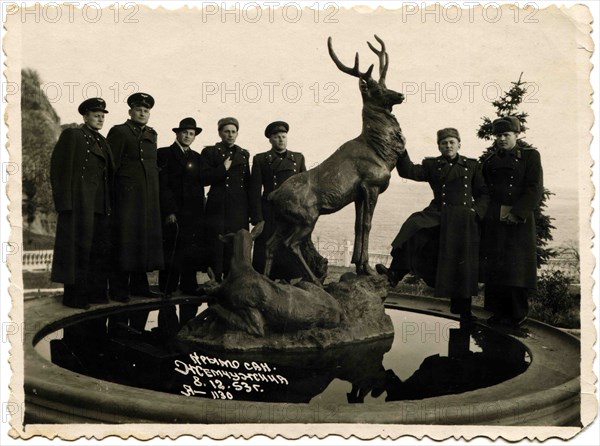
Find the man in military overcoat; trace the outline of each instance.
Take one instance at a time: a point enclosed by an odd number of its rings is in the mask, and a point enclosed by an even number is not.
[[[102,303],[108,301],[106,296],[110,247],[110,217],[111,213],[110,190],[114,168],[113,161],[107,140],[98,132],[103,127],[106,104],[102,98],[90,98],[79,106],[78,111],[83,116],[84,124],[76,128],[67,128],[61,134],[51,156],[50,175],[55,208],[58,213],[58,218],[51,276],[52,281],[64,284],[63,305],[76,308],[89,308],[89,303]]]
[[[159,297],[159,294],[150,291],[146,272],[163,269],[164,265],[159,197],[159,186],[157,160],[157,132],[147,125],[154,102],[153,96],[143,93],[135,93],[127,99],[130,118],[124,123],[113,127],[109,132],[107,138],[110,143],[116,167],[114,188],[113,219],[112,223],[113,233],[115,271],[110,281],[110,290],[112,298],[119,301],[127,301],[130,295],[145,297]]]
[[[435,296],[451,298],[451,312],[458,314],[465,320],[471,319],[471,296],[477,295],[478,287],[480,227],[479,222],[484,217],[489,201],[487,189],[478,161],[459,155],[460,143],[460,133],[452,127],[437,131],[438,148],[442,155],[424,159],[421,165],[413,164],[406,151],[398,158],[397,171],[401,177],[429,183],[434,195],[433,201],[423,211],[412,214],[402,226],[392,245],[392,263],[389,270],[380,264],[376,266],[378,272],[387,274],[391,284],[395,286],[407,272],[412,272],[423,278],[428,285],[435,287]]]
[[[250,208],[252,225],[256,225],[261,221],[265,221],[263,231],[254,243],[253,258],[253,266],[259,272],[263,273],[265,264],[265,243],[272,235],[274,231],[273,211],[271,204],[267,199],[268,195],[290,177],[297,173],[306,171],[304,156],[300,153],[287,150],[287,136],[289,129],[289,124],[283,121],[274,121],[267,126],[264,133],[271,143],[271,150],[255,155],[253,159],[251,178],[251,204]],[[288,250],[284,249],[277,252],[270,278],[290,279],[294,277],[300,277],[304,274]]]
[[[228,117],[218,120],[218,130],[221,141],[212,146],[207,147],[201,152],[202,162],[201,176],[204,186],[211,186],[208,192],[205,210],[205,217],[206,229],[205,233],[207,250],[209,257],[209,265],[212,269],[217,281],[221,281],[224,274],[228,274],[232,253],[231,246],[225,244],[220,241],[219,236],[234,232],[242,228],[249,229],[249,212],[250,156],[248,151],[235,144],[240,126],[238,120],[232,117]]]
[[[196,275],[197,271],[205,270],[203,249],[201,245],[204,208],[204,187],[202,183],[200,154],[191,149],[191,145],[202,129],[196,125],[195,119],[189,117],[181,120],[179,126],[172,129],[176,136],[175,142],[171,146],[158,149],[158,157],[160,192],[160,201],[163,229],[165,260],[165,269],[159,272],[159,287],[162,292],[173,293],[178,287],[183,292],[189,294],[194,293],[198,286]]]
[[[482,280],[485,284],[485,308],[495,314],[488,321],[518,327],[526,321],[529,308],[527,296],[537,288],[536,227],[534,213],[543,196],[543,174],[540,155],[536,149],[519,138],[521,127],[519,119],[514,116],[507,116],[493,120],[492,127],[496,139],[483,161],[483,173],[490,190],[491,202],[484,221],[482,240]]]

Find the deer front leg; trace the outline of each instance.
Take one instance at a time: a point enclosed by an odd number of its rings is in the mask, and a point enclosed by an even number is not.
[[[272,236],[266,241],[265,246],[265,264],[263,274],[269,278],[271,271],[273,263],[274,255],[277,250],[282,244],[283,240],[283,236],[281,232],[281,226],[277,222],[275,230]]]
[[[360,190],[355,201],[355,236],[353,252],[351,262],[356,265],[356,270],[357,274],[361,274],[360,268],[362,251],[363,247],[363,229],[364,207],[364,198]]]
[[[372,223],[372,219],[379,193],[379,189],[375,187],[371,187],[364,185],[361,187],[363,198],[363,204],[361,208],[362,212],[361,218],[362,228],[360,232],[361,238],[360,245],[361,249],[358,255],[356,266],[357,274],[370,275],[375,275],[376,273],[369,265],[369,253],[368,249],[370,232]],[[357,254],[356,247],[353,255]]]
[[[297,226],[287,239],[283,242],[285,246],[289,248],[295,256],[301,267],[304,271],[310,281],[318,286],[322,287],[322,283],[313,272],[308,265],[301,252],[300,243],[313,232],[311,227],[303,227]]]

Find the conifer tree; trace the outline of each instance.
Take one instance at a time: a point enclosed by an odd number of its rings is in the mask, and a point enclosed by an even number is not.
[[[548,259],[557,255],[556,251],[548,247],[549,242],[553,240],[552,229],[556,229],[552,224],[553,218],[549,216],[545,213],[547,208],[547,201],[553,193],[544,187],[542,200],[534,213],[536,225],[537,255],[537,261],[538,267],[546,263]],[[511,82],[512,86],[508,91],[505,91],[501,97],[491,103],[495,108],[496,117],[503,117],[509,115],[515,116],[519,119],[522,133],[527,130],[527,119],[529,115],[518,108],[522,103],[527,90],[527,82],[522,81],[522,72],[517,82]],[[477,132],[478,137],[487,141],[493,140],[494,136],[492,132],[492,119],[486,117],[482,117],[482,123]],[[480,158],[482,159],[495,149],[493,146],[488,146]],[[526,144],[520,139],[520,144]]]

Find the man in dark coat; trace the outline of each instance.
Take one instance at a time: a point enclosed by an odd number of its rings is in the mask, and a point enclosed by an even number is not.
[[[232,254],[231,246],[221,242],[218,236],[234,232],[242,228],[249,229],[249,214],[250,156],[248,151],[235,144],[239,129],[239,123],[237,119],[230,117],[218,120],[218,130],[221,141],[213,146],[206,147],[201,153],[202,161],[201,177],[204,185],[210,186],[208,193],[205,211],[206,235],[206,246],[210,261],[209,265],[212,269],[217,281],[221,281],[224,274],[228,273]]]
[[[422,211],[412,214],[403,225],[392,244],[392,263],[389,270],[380,264],[376,266],[378,272],[387,274],[391,284],[395,286],[407,272],[412,272],[423,278],[428,285],[435,286],[435,296],[451,297],[451,312],[458,314],[465,320],[471,319],[471,296],[477,295],[478,279],[480,230],[479,221],[484,217],[489,200],[487,189],[479,162],[457,154],[460,147],[460,135],[455,128],[445,128],[437,132],[438,148],[443,155],[424,159],[421,165],[414,165],[405,151],[397,161],[397,171],[401,177],[419,181],[427,181],[435,195],[429,206]]]
[[[70,307],[87,309],[90,303],[108,302],[106,296],[110,247],[109,219],[111,214],[110,191],[114,167],[108,143],[98,131],[103,127],[106,104],[102,98],[92,98],[85,101],[79,106],[78,111],[83,116],[84,124],[76,128],[67,128],[61,134],[51,156],[50,175],[55,208],[58,213],[58,218],[51,276],[52,281],[64,283],[63,304]]]
[[[489,322],[517,326],[525,323],[528,313],[528,295],[537,288],[536,229],[534,212],[543,196],[543,172],[539,153],[534,147],[517,138],[521,129],[519,118],[512,116],[495,119],[492,125],[496,140],[483,161],[483,173],[490,190],[491,202],[485,217],[482,236],[482,280],[485,284],[485,308],[494,313]]]
[[[276,189],[286,180],[297,173],[306,171],[304,156],[300,153],[287,150],[287,136],[290,126],[284,121],[274,121],[267,126],[264,133],[271,143],[271,150],[255,155],[253,159],[250,190],[251,204],[250,208],[252,225],[257,225],[260,221],[265,221],[263,231],[255,241],[253,251],[253,266],[258,272],[263,273],[265,264],[265,243],[272,235],[274,231],[274,217],[271,203],[267,199],[269,193]],[[290,279],[296,277],[300,277],[304,274],[288,250],[282,249],[276,256],[271,273],[271,278]]]
[[[161,291],[171,295],[178,287],[184,293],[189,294],[194,293],[198,287],[196,272],[205,269],[201,242],[204,208],[204,187],[201,179],[200,154],[192,150],[190,146],[202,129],[196,126],[196,121],[192,118],[184,118],[177,127],[172,129],[176,135],[175,141],[171,146],[158,149],[158,157],[160,192],[160,202],[163,225],[165,264],[166,269],[159,272],[159,287]]]
[[[115,271],[110,281],[110,290],[112,298],[119,301],[127,301],[130,294],[145,297],[159,297],[159,294],[150,291],[146,272],[162,269],[164,265],[159,197],[159,186],[157,160],[157,133],[147,123],[155,100],[149,95],[144,93],[136,93],[128,97],[127,103],[130,107],[129,114],[130,118],[123,124],[114,126],[109,132],[107,138],[110,143],[116,167],[114,190],[113,219],[113,234]]]

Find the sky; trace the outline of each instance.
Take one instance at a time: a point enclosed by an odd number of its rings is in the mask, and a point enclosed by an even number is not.
[[[531,82],[522,109],[530,114],[526,140],[540,149],[548,188],[577,188],[582,176],[580,157],[588,152],[590,119],[589,50],[593,48],[586,22],[592,18],[581,6],[576,20],[574,9],[540,9],[536,6],[520,12],[512,5],[459,10],[454,6],[431,5],[427,13],[415,10],[415,3],[398,10],[349,10],[332,3],[325,10],[302,9],[291,2],[278,10],[261,1],[253,5],[233,6],[226,14],[216,10],[216,3],[205,3],[205,9],[155,10],[131,3],[126,10],[64,7],[61,11],[51,5],[7,16],[13,26],[20,29],[20,56],[8,51],[8,59],[21,57],[20,66],[37,70],[43,82],[43,88],[64,123],[81,121],[76,108],[85,98],[98,95],[107,100],[109,112],[103,132],[127,119],[126,97],[135,90],[149,93],[157,100],[149,123],[159,133],[159,146],[171,145],[174,135],[171,130],[183,117],[192,116],[204,130],[193,145],[196,151],[219,140],[216,125],[219,118],[232,115],[240,120],[239,144],[254,154],[270,148],[263,132],[268,122],[285,119],[290,125],[289,149],[304,152],[309,167],[323,160],[344,142],[357,136],[361,129],[361,100],[356,79],[338,70],[328,55],[326,41],[330,35],[338,57],[349,66],[358,50],[363,71],[373,62],[377,79],[377,57],[365,44],[376,34],[385,41],[390,61],[386,82],[388,87],[406,94],[406,101],[393,109],[408,141],[407,146],[414,160],[438,154],[434,135],[440,127],[456,127],[462,135],[462,154],[476,158],[487,145],[475,135],[483,116],[494,116],[493,100],[523,73],[523,80]]]

